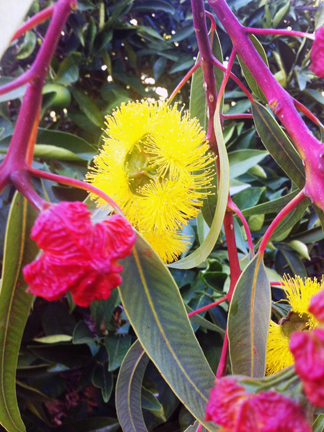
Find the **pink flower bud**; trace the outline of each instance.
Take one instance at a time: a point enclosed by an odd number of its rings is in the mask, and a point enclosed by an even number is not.
[[[294,355],[296,372],[299,376],[303,384],[303,388],[308,399],[315,405],[324,407],[324,329],[319,328],[312,331],[304,332],[293,332],[290,343],[290,349]]]
[[[312,64],[309,67],[316,75],[322,78],[324,78],[324,27],[320,27],[315,33],[315,38],[312,49],[310,55]]]
[[[47,209],[37,218],[31,233],[31,237],[44,252],[41,257],[25,267],[23,271],[25,279],[29,286],[29,291],[48,300],[57,300],[70,291],[76,304],[86,307],[93,300],[107,299],[110,295],[111,290],[121,283],[122,279],[119,274],[124,268],[116,261],[131,254],[131,250],[136,239],[136,235],[128,221],[119,215],[113,215],[107,220],[102,223],[92,224],[89,212],[85,204],[78,202],[62,202]]]

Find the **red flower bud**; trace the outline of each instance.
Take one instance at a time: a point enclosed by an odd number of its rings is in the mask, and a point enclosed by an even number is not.
[[[217,381],[217,385],[211,390],[210,397],[206,410],[206,421],[212,421],[222,427],[221,432],[311,432],[311,427],[307,422],[302,408],[295,401],[273,391],[263,392],[252,394],[248,392],[232,378],[224,378]]]
[[[315,38],[312,49],[310,55],[312,64],[309,67],[316,75],[322,78],[324,78],[324,27],[320,27],[315,33]]]
[[[294,355],[296,372],[299,376],[303,384],[303,388],[308,399],[315,405],[324,407],[324,329],[319,328],[312,331],[300,332],[293,332],[290,343],[290,349]]]
[[[57,300],[70,291],[76,304],[86,307],[92,301],[96,299],[107,299],[110,295],[111,290],[120,284],[122,279],[119,274],[124,268],[116,261],[131,254],[131,250],[136,239],[136,235],[128,221],[121,216],[116,214],[104,222],[93,225],[86,205],[79,202],[63,202],[47,209],[37,218],[31,233],[31,237],[44,252],[41,257],[25,267],[23,271],[31,292],[48,300]]]

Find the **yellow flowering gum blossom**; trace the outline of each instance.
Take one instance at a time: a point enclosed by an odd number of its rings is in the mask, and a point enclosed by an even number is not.
[[[106,118],[106,133],[102,150],[94,160],[94,166],[87,175],[87,181],[94,185],[113,198],[121,208],[132,225],[141,233],[157,252],[164,262],[172,262],[188,247],[188,239],[178,233],[190,219],[197,216],[211,182],[213,158],[208,154],[208,144],[205,140],[205,135],[197,119],[190,119],[188,112],[178,110],[177,103],[172,107],[160,102],[137,101],[124,104],[111,115]],[[96,197],[98,205],[107,205],[102,199]]]
[[[291,334],[295,331],[306,331],[314,329],[318,326],[318,322],[314,316],[308,310],[311,299],[314,295],[324,288],[324,281],[318,282],[316,278],[313,279],[309,278],[302,279],[301,277],[297,276],[293,278],[285,276],[283,280],[287,300],[291,307],[290,311],[286,317],[280,320],[277,325],[274,321],[270,321],[270,326],[267,347],[266,375],[270,375],[280,371],[284,368],[294,364],[294,358],[289,348]]]

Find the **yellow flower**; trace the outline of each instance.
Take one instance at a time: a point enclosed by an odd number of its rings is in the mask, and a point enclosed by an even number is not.
[[[130,222],[147,240],[165,262],[174,261],[188,246],[188,239],[178,233],[188,221],[199,213],[203,198],[208,194],[206,190],[210,185],[212,175],[211,166],[213,159],[207,152],[208,147],[203,130],[196,119],[190,119],[188,113],[178,109],[177,104],[171,107],[165,103],[137,102],[124,104],[105,120],[107,127],[103,148],[94,160],[94,166],[87,175],[87,180],[113,198],[121,208]],[[94,197],[99,205],[107,205],[102,199]]]
[[[285,276],[283,280],[284,286],[284,290],[286,294],[288,303],[291,305],[291,309],[287,316],[279,321],[279,325],[272,321],[270,323],[269,333],[267,345],[266,375],[270,375],[280,371],[284,368],[294,364],[294,358],[289,348],[290,338],[293,331],[306,331],[311,330],[318,326],[318,322],[312,314],[308,310],[310,303],[311,297],[324,288],[324,281],[318,282],[316,278],[313,279],[309,278],[302,279],[301,277],[297,276],[293,278]]]

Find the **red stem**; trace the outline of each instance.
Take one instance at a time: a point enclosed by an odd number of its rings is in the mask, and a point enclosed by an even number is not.
[[[33,127],[38,114],[42,98],[42,90],[46,75],[63,27],[72,9],[76,9],[77,5],[76,0],[60,0],[55,4],[53,16],[46,34],[44,41],[32,66],[30,72],[33,76],[33,80],[27,86],[26,93],[23,100],[14,132],[9,148],[8,152],[0,168],[0,191],[9,183],[12,172],[25,169],[27,152],[29,143],[29,139],[32,133]]]
[[[316,35],[303,32],[293,30],[281,29],[270,29],[254,28],[250,28],[246,27],[244,31],[248,34],[271,35],[293,36],[299,37],[303,37],[308,38],[314,40]]]
[[[239,79],[238,76],[237,78],[231,71],[230,76],[234,81],[241,89],[245,94],[247,97],[251,102],[252,103],[254,102],[254,98],[253,97],[249,91]],[[225,72],[226,72],[227,68],[220,63],[214,56],[213,58],[213,62],[214,66]]]
[[[43,10],[36,14],[27,21],[18,29],[14,35],[11,40],[11,42],[16,39],[17,39],[29,30],[30,30],[36,26],[40,23],[46,20],[52,16],[54,11],[55,5],[51,5]]]
[[[199,425],[196,432],[201,432],[203,426],[204,425],[200,424]]]
[[[188,312],[188,317],[194,316],[195,315],[201,312],[203,312],[212,308],[220,304],[228,299],[228,295],[226,294],[225,296],[218,300],[210,304],[200,308],[196,310],[189,313]]]
[[[217,107],[219,107],[221,103],[223,95],[224,94],[226,85],[230,76],[231,70],[235,59],[236,53],[235,49],[234,48],[231,52],[227,68],[226,68],[222,83],[219,91],[217,102]]]
[[[206,17],[208,17],[210,19],[211,23],[210,31],[213,35],[213,33],[216,29],[217,28],[216,23],[216,21],[214,17],[210,12],[206,11],[205,10]]]
[[[193,23],[196,35],[201,61],[201,66],[204,79],[204,88],[206,95],[208,118],[208,125],[207,136],[211,150],[217,155],[218,153],[213,121],[216,108],[217,94],[217,90],[213,64],[213,56],[210,44],[206,22],[206,14],[203,0],[192,0]],[[217,158],[216,163],[219,172],[219,163]]]
[[[223,345],[220,359],[216,374],[216,378],[218,379],[226,375],[227,369],[228,351],[229,343],[228,338],[227,331],[226,331],[223,343]]]
[[[293,99],[294,104],[296,108],[297,109],[304,114],[311,120],[316,124],[322,129],[324,129],[324,126],[320,121],[313,113],[309,111],[307,107],[306,107],[296,99]]]
[[[254,255],[254,248],[250,229],[248,224],[245,218],[240,210],[232,200],[233,199],[229,198],[228,203],[228,207],[238,216],[242,223],[244,227],[247,239],[250,252],[253,257]]]
[[[169,98],[168,103],[171,103],[174,98],[178,92],[192,75],[197,69],[201,64],[201,60],[199,60],[190,70],[182,79],[180,82],[173,91]]]
[[[270,282],[270,285],[273,286],[280,286],[285,285],[281,282]]]
[[[272,222],[268,228],[262,240],[259,248],[259,252],[260,256],[264,254],[267,245],[274,231],[279,224],[284,218],[286,216],[296,207],[303,201],[306,199],[305,193],[304,190],[301,190],[298,195],[295,196],[279,213]]]
[[[0,95],[2,95],[16,89],[16,88],[20,87],[29,82],[33,80],[36,76],[36,71],[32,68],[31,68],[18,77],[12,81],[0,87]]]
[[[104,200],[118,213],[125,217],[122,211],[113,199],[112,199],[106,194],[92,185],[79,180],[59,175],[38,170],[28,166],[28,172],[33,176],[42,178],[60,183],[66,185],[79,188],[85,190],[94,194],[98,196]]]
[[[253,119],[253,115],[250,113],[244,113],[240,114],[223,114],[223,118],[224,120],[239,119]]]

